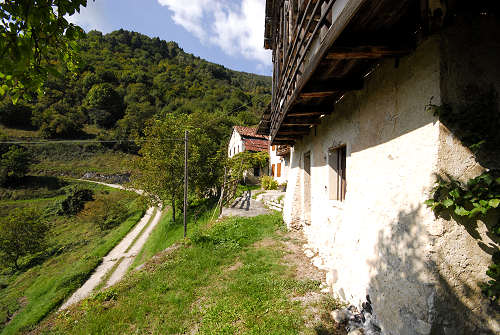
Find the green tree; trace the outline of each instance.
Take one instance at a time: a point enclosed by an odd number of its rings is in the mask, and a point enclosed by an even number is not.
[[[0,123],[8,127],[22,129],[31,129],[32,127],[31,123],[32,111],[32,107],[25,103],[19,103],[14,105],[12,102],[5,98],[0,104]]]
[[[51,108],[52,109],[45,110],[42,114],[38,116],[37,121],[39,128],[41,137],[48,139],[59,138],[76,138],[82,134],[83,124],[74,119],[69,115],[64,115],[59,113]]]
[[[40,219],[40,213],[33,209],[27,208],[17,208],[10,212],[8,216],[0,218],[0,258],[5,265],[10,266],[14,266],[17,271],[20,268],[19,263],[20,258],[43,250],[45,246],[45,238],[48,230],[48,226],[44,221]]]
[[[50,61],[54,56],[72,72],[76,72],[77,58],[77,39],[84,35],[83,29],[67,21],[66,17],[80,11],[80,7],[86,6],[88,0],[5,0],[0,2],[0,95],[7,93],[12,96],[14,103],[23,94],[37,91],[42,94],[42,86],[49,73],[59,73],[57,65]]]
[[[29,169],[31,161],[31,157],[29,153],[23,148],[18,146],[10,146],[7,152],[3,153],[0,160],[0,184],[4,185],[15,182],[25,176]]]
[[[133,181],[137,187],[144,190],[149,195],[151,202],[158,204],[171,204],[172,208],[172,217],[175,222],[175,215],[176,203],[182,198],[183,192],[184,170],[183,172],[184,152],[184,142],[175,139],[183,139],[187,123],[187,116],[177,116],[170,114],[161,120],[153,120],[145,130],[145,141],[140,150],[141,159],[136,161],[138,173],[134,176]]]
[[[253,152],[245,151],[240,153],[239,153],[229,159],[229,163],[230,173],[232,177],[240,180],[244,178],[243,177],[244,171],[251,169],[255,167],[264,167],[268,165],[269,159],[269,154],[266,152]]]
[[[86,103],[87,109],[88,107],[89,116],[92,122],[103,128],[112,128],[119,119],[123,117],[123,110],[122,99],[120,96],[110,84],[106,83],[94,85],[87,94]]]

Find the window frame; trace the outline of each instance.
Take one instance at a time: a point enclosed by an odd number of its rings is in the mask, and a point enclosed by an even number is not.
[[[328,174],[328,194],[329,200],[332,200],[341,202],[345,201],[347,190],[347,181],[346,174],[347,162],[347,144],[343,144],[338,146],[328,148],[327,160]]]

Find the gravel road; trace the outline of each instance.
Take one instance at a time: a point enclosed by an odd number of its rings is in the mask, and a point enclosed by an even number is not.
[[[103,279],[119,260],[123,259],[113,272],[105,284],[106,288],[118,282],[124,275],[147,240],[151,232],[160,220],[162,212],[158,209],[153,219],[152,216],[154,213],[154,206],[147,210],[145,214],[138,224],[104,257],[102,262],[91,276],[60,308],[61,311],[89,296],[96,287],[100,284]],[[120,185],[101,183],[103,182],[94,182],[108,186],[121,189],[126,189]],[[133,190],[141,195],[143,193],[139,190]],[[151,223],[147,226],[151,218]]]

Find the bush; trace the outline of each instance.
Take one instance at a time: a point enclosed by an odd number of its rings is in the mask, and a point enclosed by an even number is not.
[[[71,117],[71,115],[64,115],[57,112],[51,109],[44,111],[40,118],[37,122],[40,128],[40,133],[41,137],[48,139],[57,138],[77,138],[83,134],[83,125],[79,122]]]
[[[262,189],[267,190],[276,190],[278,187],[279,186],[277,181],[274,180],[273,177],[269,176],[262,176],[260,180],[261,180],[261,183]]]
[[[40,219],[40,214],[33,209],[25,208],[22,209],[18,208],[12,211],[8,216],[0,219],[0,260],[7,266],[13,266],[19,270],[19,259],[30,254],[34,254],[43,250],[45,246],[45,237],[48,230],[48,225]]]
[[[70,215],[74,215],[80,212],[84,207],[86,202],[94,200],[94,194],[92,190],[88,189],[71,188],[68,193],[67,197],[61,203],[61,208],[59,214]]]
[[[22,102],[18,102],[15,106],[9,99],[5,99],[0,105],[0,123],[6,126],[11,128],[26,129],[34,129],[31,125],[32,107]]]
[[[28,171],[29,167],[31,163],[31,156],[23,147],[15,146],[11,146],[6,153],[1,154],[0,165],[0,185],[6,185],[15,182],[24,177]]]
[[[86,217],[86,221],[96,224],[102,231],[110,229],[121,224],[128,217],[129,213],[128,209],[122,200],[121,201],[112,196],[108,196],[98,195],[95,201],[87,204],[82,214]]]

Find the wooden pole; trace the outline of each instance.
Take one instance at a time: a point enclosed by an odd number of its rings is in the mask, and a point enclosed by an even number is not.
[[[184,156],[184,209],[183,213],[184,233],[184,238],[186,238],[187,234],[187,205],[188,183],[188,132],[186,129],[184,139],[185,145]]]
[[[222,215],[224,201],[224,197],[226,185],[227,171],[227,167],[226,165],[224,173],[223,184],[221,192],[220,203],[220,209],[219,216]]]

